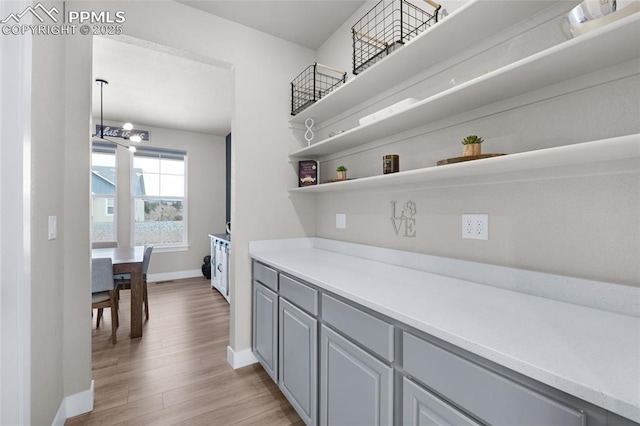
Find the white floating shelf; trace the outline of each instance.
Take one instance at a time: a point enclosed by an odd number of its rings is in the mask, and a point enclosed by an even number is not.
[[[414,39],[357,76],[351,76],[346,83],[328,95],[290,119],[290,123],[303,123],[308,117],[313,117],[316,123],[320,123],[335,115],[361,103],[370,98],[371,94],[385,90],[464,50],[473,46],[480,40],[486,39],[555,5],[556,3],[538,0],[508,1],[498,1],[472,0],[433,26],[427,29]],[[568,11],[581,2],[572,0],[564,2]]]
[[[462,84],[439,93],[414,104],[405,110],[364,126],[359,126],[290,154],[289,158],[317,158],[355,147],[445,118],[488,105],[632,60],[640,58],[640,13],[636,13],[599,29],[562,43]],[[500,2],[506,5],[512,2]]]
[[[440,166],[435,166],[421,169],[306,187],[289,189],[291,194],[307,194],[368,189],[391,189],[395,187],[412,188],[422,188],[452,186],[464,186],[495,182],[522,181],[574,176],[584,176],[630,172],[640,172],[640,133],[620,137],[513,154]]]

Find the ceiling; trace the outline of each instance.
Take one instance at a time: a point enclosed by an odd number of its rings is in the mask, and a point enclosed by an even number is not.
[[[139,40],[134,40],[123,37],[114,38],[94,37],[94,49],[93,62],[94,78],[107,80],[109,84],[103,88],[103,103],[104,119],[119,122],[132,122],[136,128],[144,129],[144,125],[226,136],[231,130],[231,117],[234,98],[233,88],[234,84],[233,74],[229,67],[201,58],[196,58],[184,52],[173,51],[158,45],[141,45]],[[364,0],[290,0],[286,1],[264,0],[236,0],[230,1],[178,0],[187,5],[315,50],[365,2]],[[93,114],[98,120],[100,113],[100,86],[95,84],[93,90]]]
[[[230,132],[233,101],[233,75],[230,70],[158,50],[108,38],[95,37],[93,61],[94,78],[107,80],[109,84],[103,87],[103,108],[105,120],[112,120],[118,122],[130,122],[139,129],[145,125],[219,135],[226,135]],[[100,86],[95,84],[93,90],[93,115],[98,120],[100,112]]]
[[[175,0],[203,11],[261,31],[303,46],[316,50],[352,15],[364,4],[366,0],[216,0]]]

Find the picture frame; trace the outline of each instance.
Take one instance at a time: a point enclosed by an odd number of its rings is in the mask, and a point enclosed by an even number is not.
[[[318,184],[319,170],[319,163],[314,160],[303,160],[299,161],[298,170],[298,186],[300,187],[313,186]]]

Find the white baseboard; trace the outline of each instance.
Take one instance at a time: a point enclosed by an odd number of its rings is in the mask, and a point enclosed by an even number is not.
[[[195,270],[190,270],[170,272],[164,273],[148,274],[147,279],[148,282],[158,282],[174,280],[179,279],[200,277],[204,277],[200,269],[193,269]]]
[[[251,349],[246,349],[239,351],[235,351],[229,346],[227,346],[227,361],[232,368],[235,369],[241,368],[258,362]]]
[[[91,380],[90,387],[88,390],[84,391],[68,396],[63,399],[54,419],[52,422],[52,426],[64,426],[66,419],[92,411],[94,406],[94,380]]]

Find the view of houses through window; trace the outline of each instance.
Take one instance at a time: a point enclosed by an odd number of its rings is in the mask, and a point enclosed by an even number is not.
[[[116,221],[115,208],[116,186],[116,156],[115,145],[110,144],[94,143],[92,153],[91,185],[92,191],[92,200],[91,235],[92,242],[116,242]]]
[[[134,236],[133,241],[135,245],[150,243],[164,245],[187,244],[186,207],[186,151],[170,151],[144,147],[133,154],[132,181],[133,223],[132,229]]]
[[[187,244],[186,207],[186,152],[141,147],[133,154],[131,187],[132,217],[132,241],[135,246],[149,243],[160,245],[180,245]],[[95,142],[92,151],[92,173],[91,177],[92,201],[91,242],[117,242],[117,232],[116,197],[117,192],[116,175],[116,145]]]

